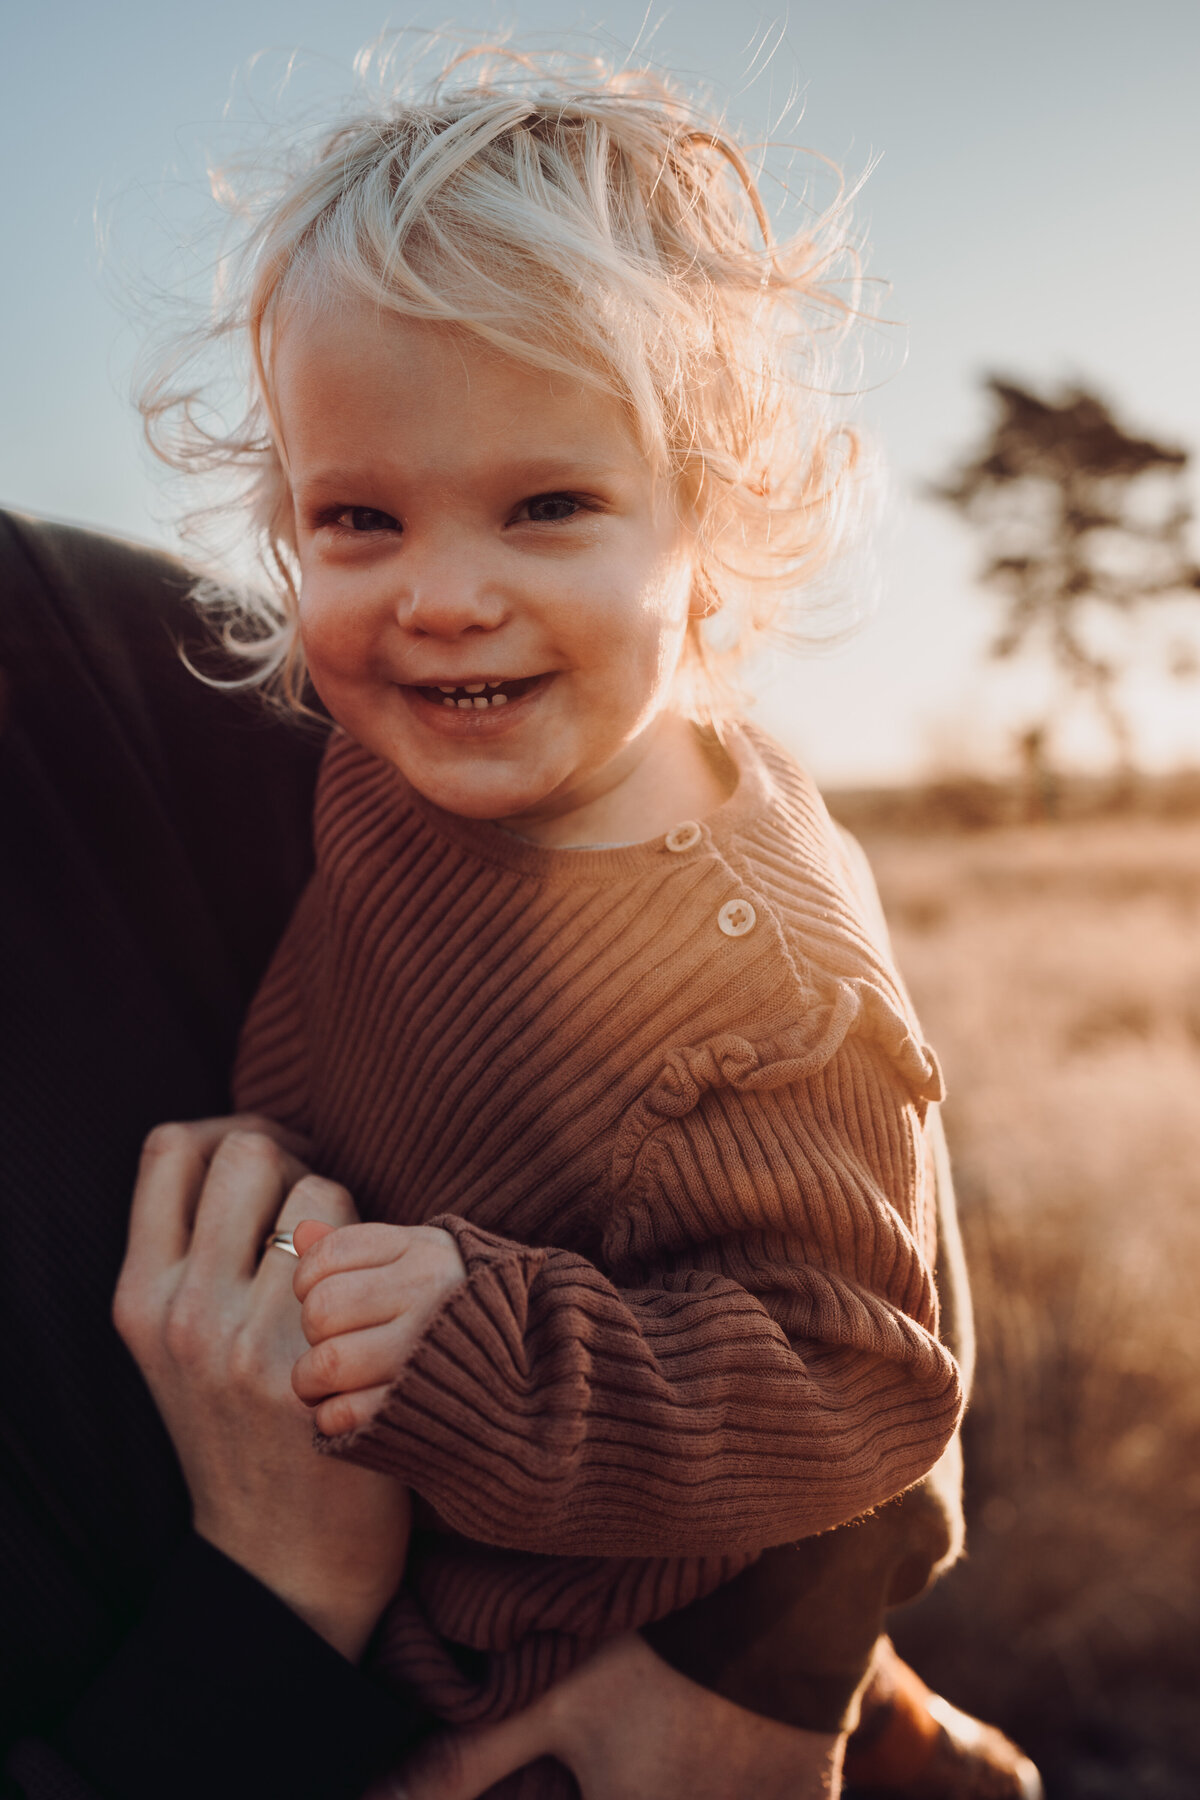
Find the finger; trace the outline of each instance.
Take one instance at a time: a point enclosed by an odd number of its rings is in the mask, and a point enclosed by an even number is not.
[[[128,1240],[123,1277],[126,1281],[156,1274],[185,1257],[191,1234],[191,1223],[209,1162],[203,1136],[190,1124],[161,1124],[151,1132],[144,1143],[131,1205]]]
[[[394,1263],[377,1268],[358,1268],[333,1274],[312,1284],[302,1304],[301,1325],[308,1343],[314,1346],[330,1338],[386,1324],[403,1316],[407,1308],[407,1298]]]
[[[305,1219],[293,1230],[293,1244],[300,1257],[316,1242],[333,1231],[335,1226],[317,1220]]]
[[[393,1791],[394,1800],[475,1800],[507,1775],[553,1751],[547,1708],[539,1703],[495,1725],[442,1734],[427,1741],[404,1765]]]
[[[247,1131],[270,1138],[293,1159],[304,1167],[308,1162],[310,1147],[307,1139],[267,1116],[251,1113],[240,1113],[223,1118],[196,1122],[207,1131],[209,1127],[217,1128],[213,1146],[232,1130]]]
[[[240,1123],[247,1129],[255,1130],[271,1137],[298,1163],[306,1167],[311,1158],[311,1145],[307,1138],[275,1121],[260,1115],[237,1115]]]
[[[391,1382],[399,1371],[409,1349],[420,1333],[402,1320],[391,1320],[384,1324],[325,1339],[298,1357],[292,1372],[292,1385],[297,1395],[308,1405],[312,1406],[333,1395]]]
[[[305,1251],[295,1278],[296,1296],[303,1301],[317,1282],[342,1271],[383,1266],[396,1261],[407,1251],[416,1234],[403,1227],[372,1223],[346,1226],[321,1238]]]
[[[358,1222],[352,1199],[345,1188],[323,1177],[305,1173],[290,1188],[274,1216],[260,1234],[260,1248],[273,1231],[294,1231],[303,1221],[322,1235],[331,1235],[340,1228]],[[289,1305],[294,1304],[292,1289],[304,1261],[274,1249],[268,1249],[262,1255],[256,1277],[256,1284],[279,1295],[286,1287]]]
[[[391,1383],[383,1383],[374,1387],[334,1396],[322,1402],[312,1413],[319,1432],[328,1437],[337,1437],[351,1431],[360,1429],[371,1423],[390,1391]]]
[[[128,1253],[138,1270],[162,1268],[187,1256],[195,1217],[210,1160],[224,1139],[234,1132],[251,1129],[271,1138],[287,1151],[294,1180],[302,1174],[305,1166],[296,1160],[296,1147],[303,1148],[303,1141],[272,1121],[248,1114],[166,1123],[155,1128],[145,1139],[131,1209]]]
[[[257,1268],[264,1239],[277,1220],[292,1182],[296,1164],[273,1139],[261,1133],[238,1130],[226,1134],[216,1147],[205,1178],[195,1216],[188,1261],[190,1276],[207,1281],[215,1277],[251,1279]]]
[[[150,1134],[149,1143],[160,1130],[185,1132],[191,1135],[199,1151],[206,1159],[210,1159],[222,1140],[231,1133],[245,1131],[268,1137],[302,1165],[306,1163],[308,1144],[304,1138],[263,1114],[238,1113],[211,1117],[160,1127]]]
[[[294,1230],[304,1221],[329,1227],[327,1236],[351,1227],[359,1228],[359,1219],[352,1197],[346,1188],[327,1178],[305,1171],[290,1189],[278,1220],[278,1228]]]

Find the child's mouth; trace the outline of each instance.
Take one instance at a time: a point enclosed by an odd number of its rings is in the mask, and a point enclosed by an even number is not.
[[[540,675],[524,678],[516,678],[456,685],[437,685],[415,686],[415,691],[426,703],[455,711],[480,712],[496,710],[529,694],[545,677]]]

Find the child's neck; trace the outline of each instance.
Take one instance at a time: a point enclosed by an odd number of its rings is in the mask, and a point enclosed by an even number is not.
[[[665,714],[564,808],[499,820],[508,830],[547,848],[566,848],[600,844],[625,844],[641,842],[665,833],[682,820],[703,818],[722,804],[736,786],[736,771],[717,743],[706,743],[693,723],[674,714]]]

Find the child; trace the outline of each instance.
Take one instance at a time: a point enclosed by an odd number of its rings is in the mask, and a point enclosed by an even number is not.
[[[378,1665],[455,1724],[500,1718],[531,1701],[602,1639],[664,1618],[730,1580],[764,1550],[859,1517],[922,1478],[952,1438],[962,1405],[958,1369],[938,1338],[927,1109],[942,1089],[849,857],[807,777],[781,749],[732,714],[728,662],[827,553],[850,468],[818,404],[817,325],[836,310],[821,233],[775,246],[744,154],[718,124],[647,75],[574,80],[539,67],[391,106],[342,128],[287,185],[263,219],[222,329],[247,332],[258,385],[243,428],[204,444],[207,459],[245,466],[275,588],[242,649],[293,706],[310,682],[335,723],[316,806],[317,870],[251,1012],[240,1051],[236,1100],[305,1134],[315,1169],[346,1184],[366,1222],[309,1243],[297,1278],[310,1350],[294,1373],[330,1451],[398,1476],[418,1497],[407,1578],[378,1638]]]

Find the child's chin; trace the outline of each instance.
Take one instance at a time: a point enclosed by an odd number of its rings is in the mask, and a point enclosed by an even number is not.
[[[445,811],[465,819],[504,826],[512,819],[512,829],[519,831],[521,817],[545,798],[541,791],[531,794],[524,789],[501,783],[433,778],[427,781],[414,783],[428,800]]]

